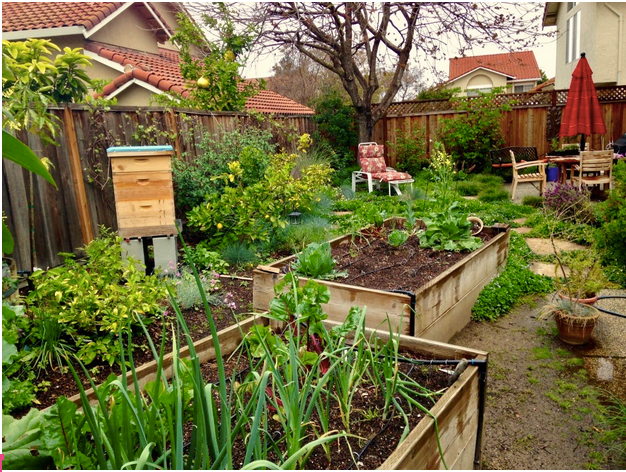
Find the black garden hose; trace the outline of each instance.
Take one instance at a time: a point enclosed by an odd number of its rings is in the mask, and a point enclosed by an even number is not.
[[[626,318],[626,315],[620,314],[601,308],[594,305],[595,308],[604,313],[614,316],[620,317],[622,318]],[[622,299],[626,298],[626,296],[620,295],[616,295],[618,296],[602,296],[598,297],[598,302],[599,300],[608,299]]]

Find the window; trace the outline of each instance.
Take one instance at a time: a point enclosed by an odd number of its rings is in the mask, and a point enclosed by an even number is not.
[[[533,84],[523,84],[519,85],[515,85],[514,88],[514,93],[522,93],[527,92],[533,88]]]
[[[580,39],[581,17],[580,10],[567,20],[566,43],[566,63],[570,63],[578,58],[580,54]]]
[[[487,87],[483,88],[476,88],[468,89],[467,92],[467,97],[476,97],[480,95],[480,93],[488,93],[492,92],[492,88],[490,87]]]
[[[577,4],[579,2],[567,2],[567,10],[568,12],[574,8]]]

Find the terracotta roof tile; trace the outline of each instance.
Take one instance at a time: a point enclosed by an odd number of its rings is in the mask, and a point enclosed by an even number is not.
[[[95,53],[104,58],[109,59],[122,65],[130,64],[135,68],[129,73],[133,78],[143,81],[163,91],[173,91],[187,96],[187,83],[180,73],[178,52],[159,47],[160,54],[154,54],[91,41],[86,43],[84,49]],[[290,114],[315,114],[312,109],[297,103],[283,96],[269,90],[260,90],[257,95],[248,99],[245,108],[256,110],[263,113]],[[129,78],[117,86],[117,82],[120,77],[126,77],[128,74],[124,74],[113,81],[114,88],[108,86],[104,88],[103,94],[108,95],[112,93],[120,86],[127,82]]]
[[[91,29],[124,4],[123,2],[2,2],[2,31],[5,32],[77,26],[83,26],[87,29]]]
[[[542,76],[536,60],[533,51],[523,51],[519,52],[457,58],[451,59],[449,65],[449,81],[453,80],[479,67],[484,67],[504,74],[518,80],[529,79],[538,79]]]

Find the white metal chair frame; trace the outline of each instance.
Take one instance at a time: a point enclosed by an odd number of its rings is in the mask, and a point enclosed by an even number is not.
[[[539,189],[540,195],[543,195],[546,184],[546,175],[545,168],[548,164],[546,162],[536,161],[521,162],[519,163],[516,161],[514,152],[510,150],[513,174],[513,180],[511,190],[511,200],[514,200],[516,190],[518,183],[527,183],[539,182]],[[538,172],[524,174],[520,174],[519,171],[531,167],[538,167]]]
[[[371,193],[375,184],[379,190],[382,180],[373,178],[372,173],[361,170],[352,172],[352,191],[356,193],[356,183],[367,183],[368,187],[368,192]],[[398,184],[411,183],[411,191],[413,188],[414,179],[410,179],[407,179],[388,181],[388,192],[391,197],[391,188],[394,188],[398,195],[403,195]],[[358,147],[359,149],[363,146],[378,145],[376,142],[366,142],[364,143],[359,143]],[[384,172],[396,172],[396,169],[390,167],[386,167]]]

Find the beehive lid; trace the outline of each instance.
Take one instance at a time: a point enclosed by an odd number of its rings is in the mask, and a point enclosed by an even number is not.
[[[134,152],[154,152],[173,151],[173,147],[170,145],[164,145],[160,146],[123,146],[111,147],[107,148],[107,153],[123,152],[127,153]]]

